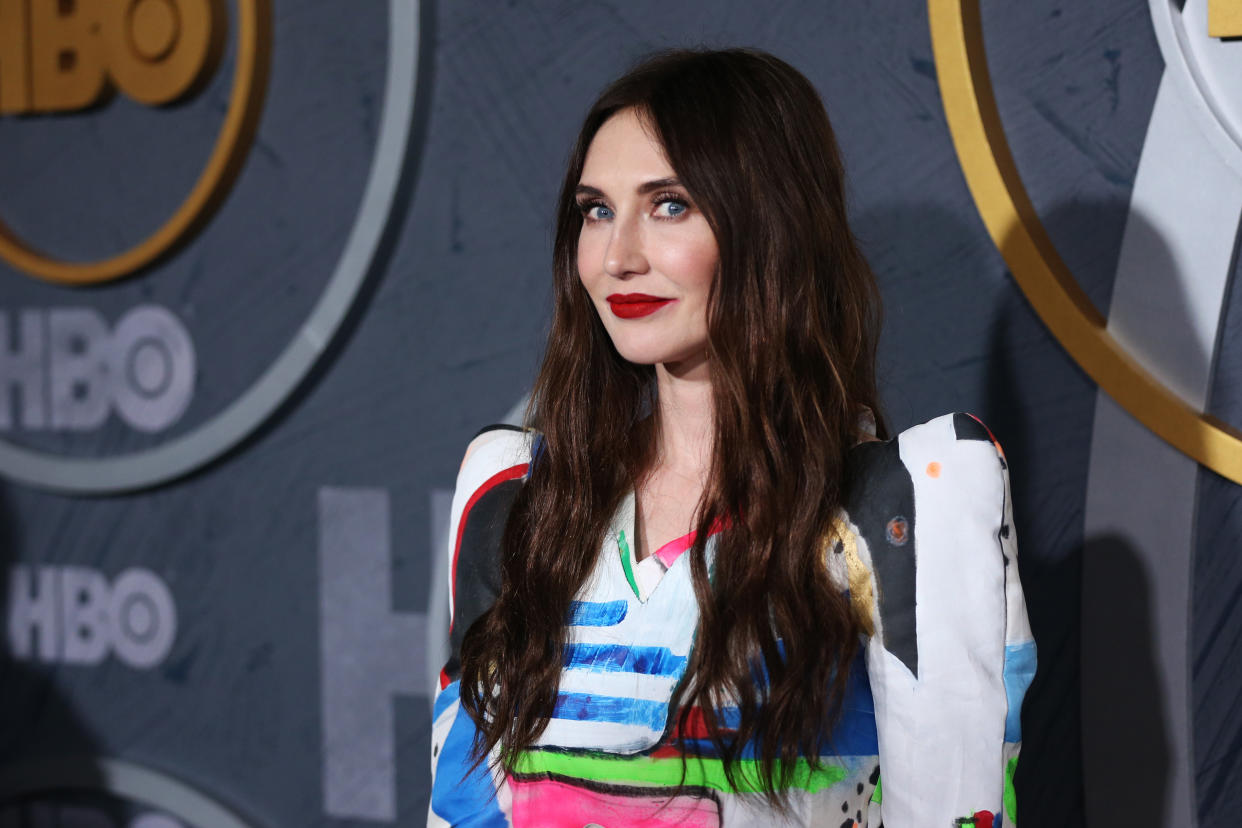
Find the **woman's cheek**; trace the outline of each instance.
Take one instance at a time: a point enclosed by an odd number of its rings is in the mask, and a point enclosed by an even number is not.
[[[714,238],[707,226],[690,228],[678,227],[658,242],[659,256],[662,265],[661,270],[686,290],[707,289],[713,280],[718,266],[719,252]]]
[[[593,283],[598,276],[599,264],[601,253],[595,250],[596,246],[585,233],[580,237],[577,255],[577,267],[580,280],[589,293],[594,297]]]

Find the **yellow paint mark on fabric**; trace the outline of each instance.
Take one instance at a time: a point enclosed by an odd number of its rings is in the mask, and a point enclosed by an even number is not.
[[[871,573],[858,554],[857,537],[845,524],[839,516],[834,522],[832,538],[833,543],[839,541],[843,547],[842,555],[845,559],[848,583],[851,601],[858,616],[863,631],[868,635],[874,635],[875,594],[872,585]]]

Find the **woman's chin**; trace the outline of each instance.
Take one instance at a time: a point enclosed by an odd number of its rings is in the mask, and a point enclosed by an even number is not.
[[[617,347],[617,350],[621,357],[630,363],[642,365],[655,365],[664,362],[663,353],[656,349],[640,347]]]
[[[706,346],[689,349],[683,347],[679,348],[660,347],[647,343],[618,343],[614,341],[614,346],[622,358],[631,363],[642,365],[663,365],[673,374],[681,374],[705,361]]]

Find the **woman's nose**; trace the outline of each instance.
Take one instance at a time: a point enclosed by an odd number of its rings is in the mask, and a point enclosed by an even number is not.
[[[610,276],[621,278],[646,272],[648,264],[644,254],[640,228],[635,220],[616,220],[613,225],[612,233],[605,253],[604,270]]]

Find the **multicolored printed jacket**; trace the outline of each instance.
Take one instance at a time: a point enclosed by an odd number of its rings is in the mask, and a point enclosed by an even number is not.
[[[855,663],[844,710],[818,770],[802,762],[793,775],[791,812],[781,816],[765,803],[744,760],[737,788],[729,784],[704,732],[671,733],[677,718],[669,704],[693,646],[698,614],[686,555],[691,536],[674,541],[637,563],[630,548],[635,513],[632,495],[624,502],[605,537],[593,577],[573,606],[558,700],[545,732],[509,777],[485,768],[467,774],[475,724],[459,705],[459,652],[465,630],[493,601],[499,589],[498,549],[504,521],[529,468],[532,438],[523,430],[493,429],[476,438],[460,472],[451,513],[452,652],[433,707],[431,826],[707,826],[784,825],[908,828],[1012,825],[1016,819],[1012,781],[1020,747],[1020,704],[1035,671],[1035,652],[1018,575],[1006,460],[987,428],[973,416],[956,412],[910,428],[888,442],[860,442],[849,457],[850,490],[835,535],[825,547],[828,565],[858,610],[869,633],[863,656]],[[674,734],[693,747],[685,757],[672,746]]]

